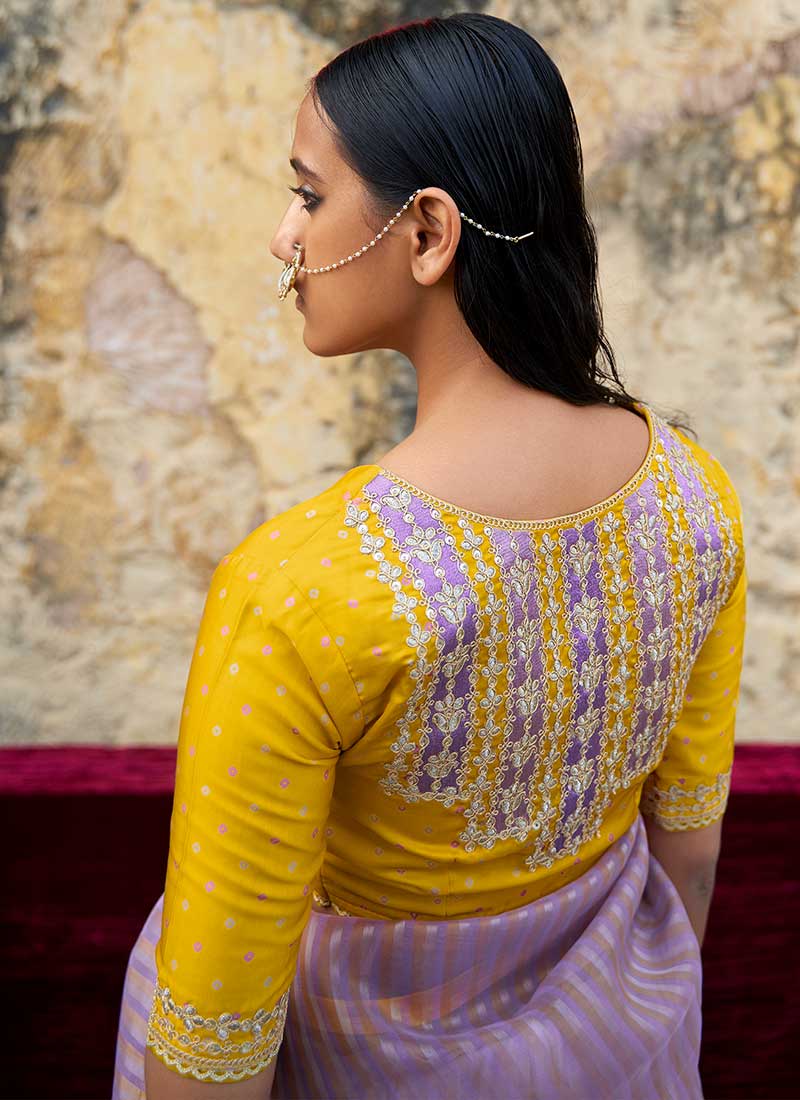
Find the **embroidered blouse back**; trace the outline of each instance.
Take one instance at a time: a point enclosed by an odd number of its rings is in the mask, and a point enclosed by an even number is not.
[[[585,873],[642,812],[669,829],[697,829],[722,817],[728,799],[741,665],[747,583],[740,501],[726,471],[709,452],[643,405],[651,442],[641,467],[615,495],[578,513],[546,520],[505,520],[454,507],[373,463],[355,467],[326,490],[262,524],[218,564],[206,599],[181,717],[162,933],[156,953],[159,983],[147,1043],[164,1062],[199,1079],[230,1080],[255,1075],[278,1051],[299,942],[312,903],[332,906],[342,913],[384,919],[452,919],[520,907]]]

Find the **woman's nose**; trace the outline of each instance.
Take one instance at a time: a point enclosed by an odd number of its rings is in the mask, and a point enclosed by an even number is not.
[[[295,242],[299,243],[303,240],[299,234],[299,226],[290,209],[283,218],[270,243],[269,247],[272,255],[277,259],[287,262],[291,260],[295,250]]]

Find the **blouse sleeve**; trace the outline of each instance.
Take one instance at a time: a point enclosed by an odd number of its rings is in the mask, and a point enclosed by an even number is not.
[[[180,725],[161,932],[156,948],[156,986],[146,1043],[160,1061],[184,1076],[220,1082],[254,1077],[276,1057],[282,1039],[291,983],[295,972],[300,938],[310,912],[313,882],[324,856],[325,830],[339,753],[359,737],[359,700],[344,661],[306,597],[280,567],[264,568],[247,554],[231,554],[216,567],[206,599],[187,682]]]
[[[743,657],[747,584],[746,569],[743,562],[740,575],[696,657],[689,679],[681,712],[669,735],[665,752],[656,769],[647,776],[642,788],[640,811],[666,830],[692,830],[707,826],[723,816],[727,806],[734,753],[734,732]]]

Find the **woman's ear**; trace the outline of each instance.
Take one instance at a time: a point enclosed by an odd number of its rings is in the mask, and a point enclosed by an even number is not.
[[[449,268],[459,241],[461,228],[458,208],[448,193],[439,188],[425,188],[415,199],[410,209],[412,221],[410,241],[412,270],[417,281],[424,285],[433,285]]]

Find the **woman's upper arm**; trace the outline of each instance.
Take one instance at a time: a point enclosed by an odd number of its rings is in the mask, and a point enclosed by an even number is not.
[[[207,1084],[239,1082],[248,1098],[247,1080],[259,1077],[273,1065],[281,1042],[301,935],[310,912],[313,883],[324,856],[326,823],[339,754],[357,732],[355,690],[336,647],[320,644],[327,632],[302,594],[282,568],[263,568],[246,554],[233,554],[218,565],[208,593],[186,687],[180,726],[161,935],[156,947],[157,983],[146,1044],[167,1071],[185,1078],[170,1084],[175,1091]],[[176,1097],[195,1093],[174,1091]]]

